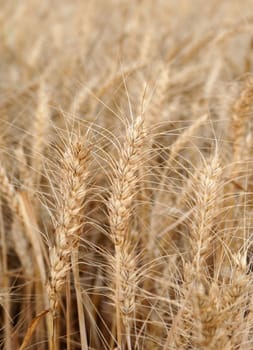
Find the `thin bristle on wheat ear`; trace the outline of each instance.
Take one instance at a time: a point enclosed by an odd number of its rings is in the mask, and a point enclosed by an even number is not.
[[[62,156],[61,163],[62,168],[61,173],[59,202],[57,206],[57,216],[55,230],[55,242],[53,246],[50,250],[50,280],[48,286],[48,291],[50,302],[50,307],[53,313],[56,312],[60,297],[60,294],[65,283],[67,273],[70,268],[70,260],[72,249],[77,247],[84,222],[83,215],[83,211],[87,192],[88,168],[89,150],[79,141],[75,141],[67,147]]]
[[[122,346],[122,323],[125,328],[128,345],[130,347],[130,323],[129,319],[135,307],[135,294],[134,294],[136,279],[135,268],[133,260],[129,254],[128,248],[130,241],[129,232],[130,220],[135,192],[138,181],[138,170],[142,163],[143,148],[146,136],[142,117],[137,117],[135,121],[127,128],[126,140],[120,152],[120,156],[115,171],[115,178],[112,184],[111,192],[111,196],[108,203],[110,227],[115,247],[115,254],[113,268],[113,276],[115,292],[113,297],[116,310],[116,317],[117,339],[119,346]]]

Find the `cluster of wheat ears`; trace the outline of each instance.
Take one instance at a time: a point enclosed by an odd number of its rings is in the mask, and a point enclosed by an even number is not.
[[[253,348],[253,36],[252,0],[176,0],[43,0],[0,0],[0,277],[0,348],[7,350],[116,350],[249,350]]]

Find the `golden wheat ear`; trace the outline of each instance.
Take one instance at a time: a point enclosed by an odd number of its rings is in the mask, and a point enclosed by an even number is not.
[[[48,286],[48,293],[50,304],[50,309],[55,323],[57,322],[55,318],[57,314],[57,310],[59,305],[62,291],[65,284],[68,271],[71,269],[71,258],[72,254],[78,247],[84,223],[84,209],[88,188],[89,162],[90,150],[79,140],[75,140],[66,145],[65,149],[62,154],[60,162],[61,166],[61,177],[59,181],[59,197],[57,201],[55,230],[54,233],[54,243],[49,252],[50,262],[50,274]],[[56,328],[54,331],[54,341],[55,347],[57,342]]]
[[[139,180],[138,175],[138,170],[142,163],[143,149],[146,136],[143,119],[140,116],[135,119],[132,124],[129,124],[126,133],[126,139],[124,144],[120,150],[119,158],[116,163],[114,179],[112,184],[110,197],[108,203],[110,229],[115,248],[115,255],[113,261],[113,274],[112,279],[114,282],[114,287],[113,302],[115,306],[116,314],[116,326],[117,334],[116,336],[118,345],[122,347],[125,341],[123,334],[126,334],[128,345],[130,347],[131,342],[130,338],[131,324],[130,320],[135,306],[135,298],[136,278],[134,258],[129,252],[130,240],[129,230],[130,228],[130,219],[132,214],[134,197],[136,192],[136,186]]]

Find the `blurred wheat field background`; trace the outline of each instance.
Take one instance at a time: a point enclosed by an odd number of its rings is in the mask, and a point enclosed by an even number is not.
[[[253,170],[253,2],[249,0],[192,0],[117,0],[46,0],[8,1],[0,0],[0,267],[0,349],[62,350],[193,350],[253,350]]]

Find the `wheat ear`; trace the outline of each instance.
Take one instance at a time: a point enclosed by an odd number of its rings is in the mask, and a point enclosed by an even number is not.
[[[247,130],[248,122],[252,115],[253,105],[252,107],[253,89],[253,80],[251,77],[246,83],[233,107],[232,120],[233,140],[233,150],[234,152],[233,157],[235,162],[237,162],[244,158],[243,155],[248,151],[245,147],[245,134]],[[233,171],[236,172],[236,169]]]
[[[33,126],[33,130],[32,135],[33,133],[32,156],[32,167],[34,168],[33,181],[36,187],[38,187],[40,180],[44,149],[48,139],[48,134],[50,126],[50,117],[49,100],[49,96],[44,82],[43,81],[38,92],[38,104]]]
[[[209,260],[213,253],[215,240],[214,229],[214,221],[218,214],[218,208],[221,198],[221,181],[222,171],[217,152],[210,160],[205,162],[204,166],[199,172],[194,180],[193,185],[199,189],[194,197],[194,209],[190,224],[189,251],[189,261],[185,263],[183,268],[184,280],[185,303],[187,307],[184,312],[179,311],[180,317],[174,320],[180,324],[177,325],[178,331],[175,328],[175,335],[173,341],[181,347],[190,340],[194,344],[196,349],[207,349],[213,342],[217,345],[221,339],[217,336],[216,331],[219,324],[219,319],[220,315],[218,307],[218,302],[215,298],[216,283],[212,281],[210,274],[210,262]],[[170,331],[165,344],[171,339],[171,333]],[[174,328],[172,323],[172,329]]]
[[[219,324],[220,315],[218,311],[217,300],[215,297],[216,284],[210,278],[209,266],[210,264],[209,260],[213,253],[215,240],[214,229],[214,221],[218,214],[218,208],[221,198],[221,183],[222,170],[219,159],[218,154],[216,153],[205,165],[203,170],[201,170],[196,179],[196,185],[198,189],[198,193],[195,197],[195,206],[190,231],[190,257],[191,261],[185,271],[185,278],[188,291],[192,291],[189,296],[190,308],[194,322],[193,329],[193,342],[197,348],[209,349],[213,343],[218,345],[221,340],[220,336],[217,336],[216,331]]]
[[[55,241],[54,245],[50,250],[50,279],[48,285],[48,290],[50,305],[50,309],[53,316],[55,318],[60,299],[60,294],[66,281],[67,272],[71,269],[71,260],[72,250],[77,248],[84,223],[83,212],[87,191],[88,176],[89,176],[88,168],[89,150],[81,142],[77,140],[67,146],[61,160],[61,178],[59,188],[60,193],[57,206],[57,215],[55,227]]]
[[[127,130],[126,139],[125,143],[121,149],[120,155],[115,172],[115,178],[112,184],[111,194],[108,205],[110,226],[113,239],[115,246],[115,253],[113,271],[115,288],[114,301],[116,310],[117,336],[118,345],[122,347],[122,329],[121,331],[122,321],[128,331],[127,340],[129,345],[130,341],[129,318],[134,309],[135,299],[133,290],[136,279],[134,262],[132,256],[130,256],[128,248],[129,244],[129,236],[130,220],[135,192],[138,179],[138,170],[142,162],[143,145],[146,136],[142,117],[137,117],[134,123],[130,125]]]
[[[10,181],[6,173],[6,171],[3,165],[0,162],[0,175],[1,191],[8,203],[8,204],[13,212],[19,216],[20,216],[20,209],[18,197],[16,190],[12,183]]]

